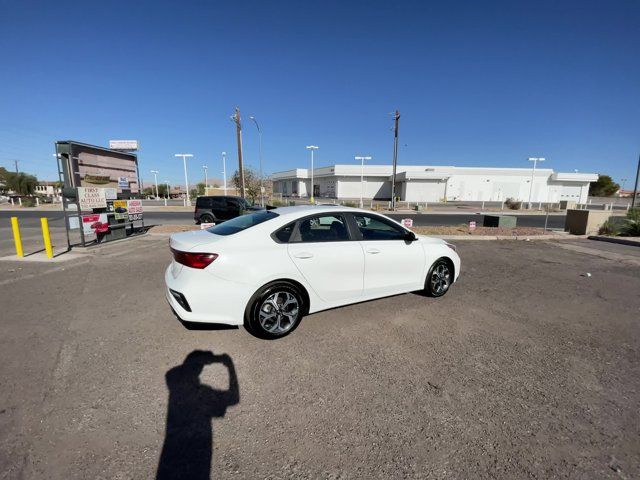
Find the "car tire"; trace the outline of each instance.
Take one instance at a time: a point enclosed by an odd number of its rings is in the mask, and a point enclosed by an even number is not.
[[[304,297],[296,286],[287,282],[276,282],[264,286],[254,294],[245,311],[245,327],[247,331],[258,338],[272,340],[284,337],[296,329],[305,313],[307,308]]]
[[[425,287],[424,289],[427,295],[433,297],[440,297],[446,294],[449,290],[453,282],[454,276],[453,267],[448,259],[442,258],[436,260],[429,270],[425,282]]]
[[[208,214],[204,214],[200,216],[200,220],[199,223],[212,223],[214,222],[214,218],[210,215]]]

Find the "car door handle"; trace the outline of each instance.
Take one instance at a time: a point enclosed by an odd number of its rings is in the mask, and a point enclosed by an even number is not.
[[[372,254],[376,254],[380,253],[380,250],[375,248],[370,248],[366,250],[367,253]]]
[[[294,257],[301,259],[305,259],[312,258],[313,256],[313,254],[309,252],[299,252],[301,253],[294,254]]]

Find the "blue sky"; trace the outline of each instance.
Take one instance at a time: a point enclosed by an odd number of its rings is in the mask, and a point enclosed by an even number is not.
[[[246,119],[255,114],[263,129],[265,173],[309,165],[306,144],[318,144],[317,165],[354,162],[353,155],[370,154],[375,164],[390,163],[392,155],[392,110],[401,110],[399,163],[404,164],[528,167],[527,156],[546,156],[546,167],[558,170],[609,173],[617,180],[627,177],[627,188],[633,183],[640,145],[640,1],[449,1],[240,1],[122,2],[0,1],[0,50],[3,67],[0,71],[0,165],[10,168],[17,158],[22,169],[44,178],[54,177],[53,141],[71,139],[104,146],[113,138],[139,139],[141,176],[148,183],[151,169],[160,170],[160,180],[183,182],[182,164],[173,153],[186,152],[196,155],[189,165],[190,180],[202,178],[202,165],[207,163],[211,177],[221,177],[220,151],[228,151],[228,170],[237,165],[234,124],[228,119],[237,105]],[[251,166],[258,164],[257,134],[253,124],[244,123],[245,161]]]

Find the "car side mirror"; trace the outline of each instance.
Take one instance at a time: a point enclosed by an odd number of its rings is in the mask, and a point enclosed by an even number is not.
[[[417,238],[414,232],[410,231],[406,231],[404,236],[404,240],[410,242],[416,241],[417,239]]]

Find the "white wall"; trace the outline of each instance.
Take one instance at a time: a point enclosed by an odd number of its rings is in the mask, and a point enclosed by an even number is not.
[[[430,180],[410,180],[407,182],[403,182],[405,186],[402,191],[401,201],[416,202],[438,202],[445,197],[445,191],[446,181]]]
[[[391,198],[391,184],[385,177],[365,177],[361,188],[361,181],[360,177],[338,177],[337,186],[337,198],[350,199],[359,199],[362,191],[363,193],[363,198],[371,199],[372,198]]]

